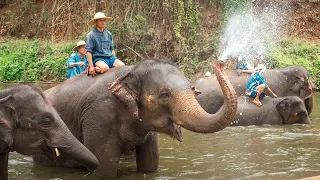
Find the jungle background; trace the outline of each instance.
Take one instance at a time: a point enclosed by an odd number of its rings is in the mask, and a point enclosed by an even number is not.
[[[281,38],[275,46],[271,47],[268,59],[270,68],[284,67],[293,64],[304,65],[310,72],[316,89],[320,90],[320,0],[213,0],[87,0],[0,0],[0,81],[24,81],[61,82],[66,79],[67,70],[66,61],[77,41],[85,40],[86,34],[93,28],[86,24],[93,16],[95,12],[101,11],[114,19],[107,25],[107,29],[113,33],[117,56],[127,64],[132,64],[145,58],[159,58],[170,59],[178,64],[183,73],[189,78],[198,76],[205,71],[211,70],[211,64],[218,59],[219,42],[229,16],[236,10],[253,8],[256,12],[272,4],[289,7],[290,11],[289,17],[285,24],[286,28],[281,34]]]

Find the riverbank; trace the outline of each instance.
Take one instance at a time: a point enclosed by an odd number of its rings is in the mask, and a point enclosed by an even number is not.
[[[63,81],[66,79],[67,69],[66,65],[67,59],[72,53],[72,49],[74,45],[74,41],[61,42],[63,41],[51,43],[53,42],[38,39],[34,40],[10,38],[7,38],[0,40],[0,82],[35,82],[58,83]],[[301,65],[307,68],[318,91],[320,88],[320,43],[311,42],[293,39],[288,39],[280,42],[270,49],[268,62],[269,68],[278,68],[293,65]],[[188,78],[194,77],[197,73],[200,74],[206,71],[212,71],[210,64],[216,60],[216,58],[212,56],[209,60],[200,62],[196,58],[180,62],[179,67]],[[128,65],[137,63],[135,60],[126,59],[126,64]]]

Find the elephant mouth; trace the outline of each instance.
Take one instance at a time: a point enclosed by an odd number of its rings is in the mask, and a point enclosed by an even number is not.
[[[43,153],[53,161],[54,161],[61,155],[61,151],[63,151],[63,149],[61,148],[50,146],[48,145],[44,142],[43,142],[40,147]]]
[[[174,121],[170,118],[168,119],[169,127],[171,128],[169,128],[171,132],[170,133],[173,137],[174,138],[178,140],[180,142],[184,141],[183,140],[182,135],[181,126],[174,123]]]

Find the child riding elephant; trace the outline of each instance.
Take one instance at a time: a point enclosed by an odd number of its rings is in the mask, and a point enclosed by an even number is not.
[[[264,95],[264,91],[265,89],[269,91],[272,96],[276,98],[277,96],[270,88],[266,82],[265,82],[264,78],[261,74],[266,70],[266,67],[263,65],[258,65],[257,68],[257,72],[252,75],[248,82],[246,86],[245,94],[253,98],[252,103],[253,103],[258,106],[262,106],[262,103],[260,102],[260,98],[262,98],[266,95]]]

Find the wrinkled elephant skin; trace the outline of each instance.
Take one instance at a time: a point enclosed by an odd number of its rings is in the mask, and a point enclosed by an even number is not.
[[[228,80],[223,73],[223,65],[217,64],[216,70],[224,95],[225,103],[219,113],[215,114],[209,114],[203,110],[197,102],[191,89],[189,81],[183,76],[175,65],[169,62],[163,61],[147,60],[140,62],[134,66],[125,66],[117,68],[113,68],[107,73],[89,77],[83,74],[68,80],[58,86],[46,91],[45,94],[72,132],[89,149],[97,156],[100,164],[95,173],[100,176],[107,177],[112,177],[117,176],[120,156],[122,153],[134,148],[136,149],[136,162],[138,171],[157,171],[159,164],[159,159],[158,138],[155,132],[166,133],[182,142],[182,136],[181,127],[200,133],[211,133],[219,131],[228,126],[235,115],[237,107],[236,96],[234,91]]]
[[[304,103],[299,97],[295,96],[289,96],[277,98],[266,97],[261,101],[264,106],[259,107],[252,103],[252,99],[246,96],[242,96],[238,98],[238,107],[237,114],[234,120],[231,124],[233,126],[264,125],[265,124],[273,125],[277,125],[300,124],[310,124],[311,122],[309,118],[307,110],[305,108]]]
[[[44,154],[53,161],[57,160],[62,156],[71,156],[79,163],[93,171],[98,165],[98,160],[90,151],[73,136],[54,108],[50,105],[42,92],[38,89],[34,87],[25,85],[15,87],[0,91],[0,179],[4,180],[8,179],[8,158],[9,152],[15,151],[21,154],[25,155]]]
[[[299,66],[292,66],[284,68],[278,70],[270,69],[265,71],[263,75],[270,88],[271,88],[278,97],[293,96],[299,96],[304,102],[309,115],[312,111],[313,105],[313,97],[312,92],[313,88],[313,84],[310,79],[310,75],[308,71],[303,67]],[[202,92],[196,98],[201,106],[209,113],[213,113],[217,112],[223,103],[223,95],[219,87],[218,81],[216,80],[216,76],[212,76],[204,79],[197,88]],[[247,83],[250,76],[249,74],[243,73],[238,77],[236,70],[229,70],[225,72],[236,92],[238,96],[244,95],[245,88]]]

